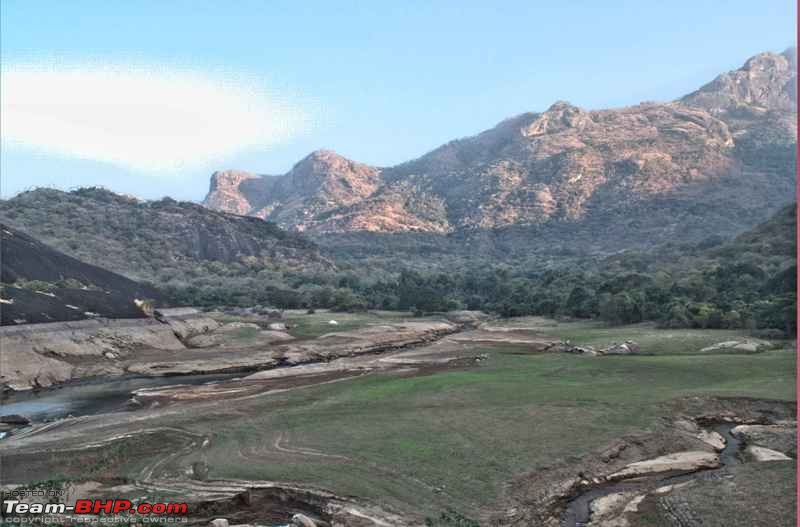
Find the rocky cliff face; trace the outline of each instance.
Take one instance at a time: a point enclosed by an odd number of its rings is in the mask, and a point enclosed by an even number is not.
[[[301,230],[312,229],[325,223],[324,215],[336,209],[354,204],[372,195],[380,186],[380,169],[351,161],[331,151],[320,150],[314,152],[299,162],[284,176],[259,176],[239,171],[222,171],[213,174],[209,193],[204,202],[207,207],[232,213],[259,217]]]
[[[761,53],[749,59],[740,69],[722,74],[698,90],[680,99],[685,104],[706,109],[716,114],[732,113],[738,110],[755,112],[780,111],[794,112],[797,108],[797,94],[796,85],[797,63],[796,48],[790,48],[781,54],[771,53]]]
[[[481,134],[447,144],[415,160],[394,167],[379,169],[355,163],[330,152],[315,152],[283,176],[252,176],[233,172],[215,173],[206,206],[266,218],[288,228],[322,233],[367,232],[417,232],[444,233],[516,227],[577,226],[607,218],[624,218],[625,225],[635,230],[637,223],[655,222],[647,237],[658,230],[664,237],[676,233],[674,218],[690,212],[693,219],[709,216],[708,228],[733,233],[751,225],[790,200],[794,184],[796,99],[796,61],[794,49],[781,54],[764,53],[749,59],[741,69],[726,73],[681,100],[668,103],[646,103],[622,109],[590,111],[559,101],[542,113],[528,113],[507,120]]]

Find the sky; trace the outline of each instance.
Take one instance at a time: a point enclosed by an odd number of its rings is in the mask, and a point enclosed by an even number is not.
[[[205,195],[212,171],[232,168],[279,175],[316,148],[331,149],[357,161],[385,167],[414,158],[453,139],[473,135],[521,112],[544,110],[559,99],[591,110],[678,98],[762,51],[781,51],[795,43],[796,7],[794,0],[644,2],[640,1],[433,1],[371,2],[174,0],[74,1],[0,0],[0,193],[4,199],[32,187],[47,186],[63,189],[95,185],[147,199],[164,197],[198,201]]]

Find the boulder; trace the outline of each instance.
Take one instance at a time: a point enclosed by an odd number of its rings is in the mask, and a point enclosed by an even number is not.
[[[312,519],[305,515],[300,513],[298,513],[293,515],[291,521],[291,525],[295,527],[317,527],[317,524]]]
[[[751,445],[745,449],[746,454],[755,461],[759,462],[770,461],[792,460],[793,459],[782,453],[768,448]]]
[[[797,446],[797,433],[795,421],[771,425],[739,425],[732,429],[732,434],[749,445],[761,447],[780,452],[791,457],[796,456]]]
[[[615,480],[632,478],[655,473],[674,471],[694,471],[705,468],[717,468],[720,464],[719,456],[712,453],[701,451],[686,451],[667,455],[630,464],[621,470],[610,475],[608,479]]]
[[[268,324],[267,329],[273,331],[286,331],[287,327],[285,323],[279,322],[274,322],[276,323],[272,323]]]
[[[704,353],[719,353],[723,352],[744,353],[758,353],[769,349],[770,345],[769,343],[761,340],[751,339],[746,339],[744,340],[737,340],[720,342],[701,349],[700,351]]]
[[[640,352],[640,346],[636,342],[632,341],[626,341],[621,344],[613,344],[607,348],[600,350],[600,354],[609,355],[621,355],[636,354]]]

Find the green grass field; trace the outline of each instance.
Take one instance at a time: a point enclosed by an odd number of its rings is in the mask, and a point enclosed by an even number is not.
[[[238,402],[235,414],[213,415],[180,424],[206,433],[213,430],[211,446],[203,453],[212,469],[212,476],[295,481],[329,488],[341,493],[367,497],[398,506],[413,504],[431,516],[450,507],[470,514],[495,504],[504,484],[516,475],[570,456],[580,456],[627,432],[649,428],[664,415],[667,401],[690,395],[744,396],[795,401],[795,356],[793,351],[777,350],[751,355],[721,354],[691,354],[693,349],[731,338],[731,332],[668,331],[661,333],[651,327],[597,328],[585,325],[558,328],[577,342],[588,343],[635,338],[659,355],[593,358],[566,354],[513,355],[496,348],[481,349],[490,357],[477,368],[416,377],[376,375]]]
[[[326,310],[310,314],[294,311],[285,314],[283,321],[291,326],[290,333],[299,338],[313,338],[327,333],[352,330],[362,328],[374,324],[389,324],[413,319],[411,314],[396,312],[371,312],[353,313],[331,312]],[[336,325],[328,324],[332,320],[337,321]]]
[[[499,326],[535,328],[540,331],[555,336],[579,346],[588,346],[603,347],[615,342],[622,342],[626,340],[632,340],[640,344],[642,353],[653,354],[694,354],[704,348],[720,342],[751,338],[746,330],[682,329],[659,329],[652,323],[645,323],[622,326],[609,326],[603,322],[591,320],[559,321],[537,317],[522,317],[499,322]],[[785,341],[776,341],[776,347],[790,345]]]

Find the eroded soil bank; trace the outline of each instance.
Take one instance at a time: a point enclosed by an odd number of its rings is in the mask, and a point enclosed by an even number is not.
[[[408,324],[381,324],[297,339],[292,349],[335,351],[303,356],[314,360],[195,384],[186,377],[161,378],[168,384],[137,386],[127,394],[124,412],[99,406],[78,417],[33,423],[0,441],[3,485],[10,486],[57,478],[93,484],[109,496],[123,488],[136,500],[155,493],[191,500],[194,521],[203,523],[213,516],[229,517],[232,524],[286,522],[292,513],[302,513],[324,525],[422,525],[426,517],[454,506],[486,526],[559,526],[568,509],[590,511],[592,526],[637,525],[638,515],[662,511],[661,501],[681,496],[683,481],[666,483],[664,479],[703,469],[709,474],[728,470],[726,443],[713,429],[720,423],[733,424],[745,461],[765,460],[763,466],[795,462],[794,402],[684,395],[701,392],[709,382],[731,390],[745,379],[753,386],[771,386],[775,366],[789,364],[771,351],[761,355],[681,357],[628,356],[606,357],[556,353],[560,339],[530,328],[498,329],[494,323],[407,343]],[[488,474],[502,487],[483,503],[470,507],[481,494],[444,478],[454,474],[473,485]],[[243,357],[260,349],[215,345],[188,353]],[[600,440],[568,442],[568,436],[590,430],[605,433]],[[702,364],[733,365],[726,373],[705,375]],[[373,348],[376,332],[389,339],[389,348]],[[597,427],[598,419],[618,420],[612,427]],[[684,514],[683,496],[670,508]],[[631,398],[644,397],[645,403],[630,404]],[[536,461],[503,464],[507,459]],[[274,351],[286,343],[264,345]]]
[[[666,496],[699,482],[735,480],[735,468],[744,463],[777,462],[796,464],[796,424],[794,403],[744,398],[703,398],[695,397],[672,402],[664,409],[670,411],[656,430],[628,435],[587,456],[523,475],[509,485],[506,512],[492,516],[489,524],[514,526],[535,525],[569,527],[623,527],[639,525],[639,505],[647,500]]]

